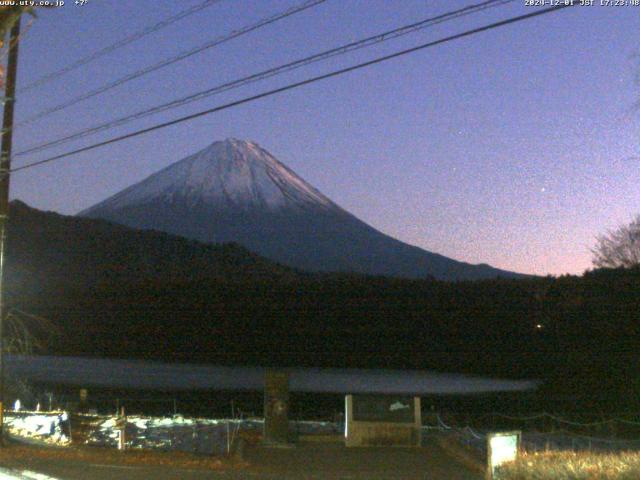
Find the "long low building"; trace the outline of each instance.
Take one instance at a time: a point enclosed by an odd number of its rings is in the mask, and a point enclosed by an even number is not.
[[[153,390],[163,390],[264,391],[267,368],[186,364],[173,364],[134,360],[70,357],[5,355],[5,368],[8,375],[34,383],[71,386]],[[539,382],[523,380],[507,380],[412,370],[321,369],[311,368],[289,368],[284,370],[289,374],[289,391],[298,392],[360,394],[404,394],[417,395],[440,394],[470,394],[534,390]]]

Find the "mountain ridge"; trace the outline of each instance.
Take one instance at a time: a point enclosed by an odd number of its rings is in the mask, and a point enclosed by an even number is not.
[[[8,280],[11,285],[20,285],[22,289],[43,289],[58,285],[88,287],[116,282],[125,284],[142,283],[166,283],[188,281],[206,281],[289,280],[302,278],[303,273],[260,257],[239,245],[231,243],[218,245],[203,244],[192,240],[158,231],[142,231],[103,220],[69,216],[37,210],[18,200],[12,200],[10,207],[7,265]]]

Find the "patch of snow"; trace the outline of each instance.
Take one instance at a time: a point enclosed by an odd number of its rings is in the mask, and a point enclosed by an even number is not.
[[[173,417],[153,417],[134,415],[128,416],[125,429],[128,448],[149,449],[157,449],[169,451],[181,451],[205,454],[225,454],[227,447],[227,435],[234,437],[240,432],[262,432],[264,422],[260,419],[221,419]],[[62,412],[48,413],[37,412],[23,413],[14,412],[6,414],[6,428],[14,435],[58,445],[69,445],[69,439],[65,432],[65,423],[69,421],[67,414]],[[117,448],[119,432],[116,428],[116,417],[110,416],[92,415],[93,430],[88,434],[87,445]],[[306,421],[290,421],[290,430],[297,434],[335,433],[340,431],[340,425],[330,422]]]
[[[237,432],[262,431],[264,421],[252,419],[217,419],[173,417],[157,417],[131,416],[127,418],[126,435],[128,448],[172,450],[210,454],[224,454],[227,447],[227,434],[235,436]],[[117,447],[118,432],[114,429],[115,423],[114,418],[105,418],[88,438],[88,445]],[[336,423],[324,422],[304,421],[306,422],[291,422],[291,431],[300,434],[325,433],[336,433],[340,428]]]
[[[46,414],[39,412],[7,412],[4,419],[5,427],[9,433],[20,437],[42,441],[53,444],[60,445],[67,445],[70,441],[68,434],[68,417],[66,413],[60,412]]]

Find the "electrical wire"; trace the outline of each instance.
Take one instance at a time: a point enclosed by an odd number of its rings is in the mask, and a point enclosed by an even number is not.
[[[489,24],[403,50],[348,67],[313,77],[278,88],[271,90],[192,114],[116,137],[87,146],[10,169],[8,173],[16,172],[55,161],[121,141],[214,113],[300,87],[357,70],[438,45],[462,38],[554,12],[570,7],[573,4],[562,4],[558,6],[550,7]]]
[[[245,26],[228,34],[214,38],[206,43],[154,64],[126,75],[120,78],[72,99],[42,111],[17,124],[13,129],[32,123],[49,115],[60,111],[113,89],[128,82],[188,58],[192,56],[268,25],[325,2],[327,0],[307,0],[301,4],[287,9],[277,14],[264,18],[256,23]]]
[[[19,89],[18,93],[25,92],[53,81],[66,74],[99,58],[138,40],[150,34],[169,26],[178,21],[218,3],[223,0],[206,0],[201,3],[180,12],[157,23],[147,27],[106,47],[84,57],[58,70],[43,76],[37,80]]]
[[[318,62],[393,39],[422,30],[428,27],[501,5],[511,3],[516,0],[489,0],[483,2],[394,29],[309,56],[266,70],[212,87],[208,89],[183,97],[161,105],[139,111],[111,121],[75,132],[64,137],[38,144],[13,154],[16,157],[41,151],[84,137],[109,129],[126,124],[139,119],[204,99],[214,95],[269,78]]]

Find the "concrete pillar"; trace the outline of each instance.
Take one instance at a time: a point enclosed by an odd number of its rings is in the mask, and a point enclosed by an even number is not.
[[[267,370],[265,377],[264,406],[264,443],[270,445],[284,445],[289,443],[289,427],[288,422],[289,400],[289,376],[288,372],[280,370]]]

